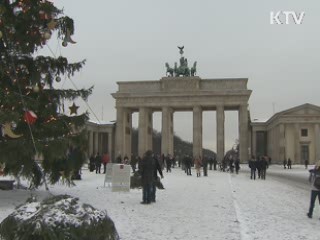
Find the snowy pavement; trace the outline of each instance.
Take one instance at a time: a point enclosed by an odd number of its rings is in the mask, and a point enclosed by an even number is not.
[[[278,166],[271,166],[267,173],[267,180],[250,180],[246,165],[243,165],[239,175],[209,170],[208,177],[187,176],[181,169],[176,168],[170,173],[164,173],[163,183],[166,190],[157,190],[157,202],[150,205],[140,205],[142,195],[141,190],[132,190],[128,193],[112,192],[110,188],[103,188],[104,175],[83,171],[83,180],[76,182],[77,186],[69,188],[61,184],[56,185],[51,187],[51,194],[58,194],[64,193],[79,197],[82,202],[88,203],[99,209],[106,209],[115,224],[121,239],[130,240],[146,239],[150,240],[177,239],[192,240],[196,239],[257,240],[316,240],[320,239],[320,209],[318,204],[315,210],[313,219],[308,219],[306,215],[309,205],[310,191],[307,184],[308,172],[301,166],[293,166],[293,170],[285,170]],[[13,211],[14,206],[24,202],[32,192],[23,190],[0,191],[0,222]],[[42,198],[49,194],[43,190],[37,190],[34,194]],[[296,182],[289,180],[293,176],[300,180]],[[299,186],[295,185],[299,181]]]

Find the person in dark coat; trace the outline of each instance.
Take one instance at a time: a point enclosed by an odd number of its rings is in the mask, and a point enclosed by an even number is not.
[[[290,158],[288,158],[288,162],[287,163],[288,169],[292,169],[292,162]]]
[[[286,169],[287,161],[288,160],[284,159],[283,162],[284,169]]]
[[[257,158],[256,163],[256,168],[258,173],[258,177],[260,180],[261,176],[261,165],[262,157],[261,156]]]
[[[203,171],[204,176],[208,176],[208,170],[207,172],[208,168],[208,160],[206,156],[205,155],[202,159],[202,163]]]
[[[133,173],[137,172],[136,171],[136,167],[138,160],[138,158],[134,155],[132,154],[131,158],[131,162],[130,163]]]
[[[155,164],[154,165],[154,177],[152,185],[151,194],[151,202],[156,202],[156,182],[158,181],[158,177],[157,173],[158,171],[162,179],[163,177],[163,175],[160,163],[160,158],[157,158],[155,155],[154,160]]]
[[[185,170],[187,174],[188,175],[192,175],[191,172],[191,170],[192,160],[190,156],[186,155],[184,159],[185,163]]]
[[[236,174],[238,174],[240,169],[240,162],[239,158],[236,158],[235,163],[235,168]]]
[[[267,162],[266,158],[262,157],[260,164],[261,170],[261,179],[265,180],[266,176],[266,170],[268,167],[268,160]]]
[[[251,170],[251,174],[250,179],[254,179],[255,181],[256,177],[256,160],[254,156],[252,156],[252,157],[249,161],[249,167]]]
[[[95,169],[95,158],[93,154],[92,154],[89,159],[89,168],[90,172],[93,172]]]
[[[151,150],[148,150],[145,154],[141,162],[140,167],[141,178],[143,191],[142,201],[141,204],[150,204],[151,202],[151,196],[153,184],[154,176],[155,163],[153,155]]]
[[[100,155],[99,154],[98,152],[95,158],[96,173],[96,174],[100,173],[99,174],[101,173],[101,169],[102,159]]]
[[[307,214],[308,218],[312,218],[314,206],[315,206],[315,202],[317,197],[320,204],[320,189],[315,186],[315,181],[317,177],[320,177],[320,161],[317,161],[319,162],[315,165],[314,169],[309,170],[310,174],[309,179],[310,184],[311,182],[311,196],[309,210]]]
[[[309,164],[309,161],[307,160],[305,160],[305,169],[307,169]]]
[[[171,168],[172,160],[171,156],[169,154],[165,157],[166,165],[166,172],[171,172]]]

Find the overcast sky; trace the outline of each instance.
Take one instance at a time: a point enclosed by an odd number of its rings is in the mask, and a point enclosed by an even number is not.
[[[105,121],[116,120],[115,102],[110,94],[117,91],[116,81],[158,80],[165,75],[164,62],[172,64],[180,58],[177,45],[185,45],[185,55],[191,64],[197,60],[198,75],[202,78],[229,78],[238,77],[249,78],[248,87],[253,91],[249,101],[251,119],[267,119],[277,112],[305,103],[319,105],[320,47],[320,0],[314,0],[219,0],[118,0],[114,1],[102,0],[54,0],[55,4],[74,20],[76,29],[73,38],[78,43],[61,48],[53,38],[49,44],[54,53],[66,56],[73,61],[87,59],[87,63],[83,70],[73,78],[78,88],[94,85],[94,91],[88,102],[98,118]],[[216,150],[216,121],[214,112],[204,112],[204,146]],[[176,133],[184,139],[192,141],[192,113],[177,113],[174,120]],[[306,12],[301,25],[294,24],[291,16],[288,25],[270,25],[270,11],[292,11],[298,14]],[[237,121],[237,112],[226,112],[226,149],[230,148],[238,136]],[[157,112],[154,116],[154,125],[156,129],[161,130],[161,114]],[[76,104],[81,106],[79,113],[89,109],[80,99]],[[56,86],[72,87],[71,82],[63,81]],[[135,127],[137,124],[137,114],[133,115]],[[284,16],[280,16],[281,21],[284,22]],[[90,118],[96,120],[91,112]]]

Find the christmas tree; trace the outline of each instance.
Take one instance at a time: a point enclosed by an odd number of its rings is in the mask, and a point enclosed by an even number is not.
[[[74,103],[70,110],[71,114],[64,112],[64,103],[69,103],[79,98],[86,100],[91,93],[93,89],[59,89],[55,87],[62,77],[70,78],[83,67],[85,60],[75,63],[69,63],[67,58],[60,56],[41,56],[38,51],[45,47],[54,34],[64,47],[71,43],[75,43],[71,37],[74,32],[74,24],[72,19],[64,15],[63,11],[54,6],[53,2],[45,0],[0,0],[0,122],[1,126],[0,139],[0,163],[4,174],[27,177],[30,181],[32,187],[37,187],[49,179],[51,183],[55,183],[62,177],[70,183],[72,177],[80,168],[84,162],[87,138],[84,127],[88,114],[77,115],[77,107]]]

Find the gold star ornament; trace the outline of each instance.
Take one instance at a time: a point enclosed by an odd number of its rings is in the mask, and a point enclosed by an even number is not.
[[[69,107],[70,111],[70,115],[74,114],[77,115],[77,111],[79,107],[80,106],[76,106],[74,102],[73,105]]]

